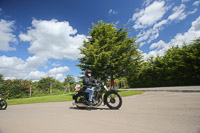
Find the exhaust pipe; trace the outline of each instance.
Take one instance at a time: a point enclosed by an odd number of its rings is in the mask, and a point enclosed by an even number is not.
[[[84,107],[89,107],[89,106],[82,103],[75,103],[74,101],[73,106]]]
[[[75,103],[74,101],[73,106],[82,107],[99,107],[97,106],[91,106],[81,103]]]

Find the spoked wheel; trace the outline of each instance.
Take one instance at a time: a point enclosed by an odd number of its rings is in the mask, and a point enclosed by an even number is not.
[[[5,110],[7,108],[7,104],[6,100],[2,99],[0,101],[0,108],[1,110]]]
[[[75,99],[75,103],[77,103],[84,104],[86,99],[85,98],[84,94],[78,94]],[[86,107],[81,107],[77,105],[76,105],[78,108],[83,109]]]
[[[106,102],[108,107],[111,109],[119,109],[121,107],[122,103],[122,99],[120,95],[116,92],[112,92],[108,94],[106,98]]]

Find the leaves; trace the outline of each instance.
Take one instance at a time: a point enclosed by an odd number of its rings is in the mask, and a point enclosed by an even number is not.
[[[136,64],[132,62],[137,59],[134,57],[137,57],[139,53],[140,54],[137,49],[139,45],[134,45],[134,43],[136,39],[134,38],[127,38],[128,34],[128,30],[123,28],[125,27],[123,26],[119,29],[115,28],[115,25],[111,23],[109,24],[102,22],[104,21],[99,21],[97,25],[93,24],[93,29],[89,29],[89,37],[87,43],[85,40],[83,45],[80,49],[82,55],[84,56],[79,59],[80,64],[76,65],[79,66],[84,72],[87,68],[93,71],[93,76],[97,78],[100,77],[104,80],[111,78],[111,80],[115,80],[113,79],[121,76],[125,76],[129,68],[130,70],[130,66],[135,67]]]
[[[132,87],[143,87],[162,86],[166,86],[187,85],[199,85],[200,83],[200,38],[187,45],[185,44],[181,47],[176,46],[169,49],[165,52],[165,55],[160,57],[158,56],[155,58],[151,57],[147,62],[147,63],[142,64],[144,65],[138,77],[135,77],[130,80],[129,83]],[[130,76],[127,78],[129,79],[132,77]]]

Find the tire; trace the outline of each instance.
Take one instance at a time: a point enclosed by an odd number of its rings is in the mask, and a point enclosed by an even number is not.
[[[7,106],[7,103],[5,99],[1,99],[0,102],[0,109],[2,110],[6,110]]]
[[[122,99],[120,95],[116,92],[112,91],[114,92],[107,93],[109,94],[105,97],[106,99],[105,98],[106,102],[106,105],[111,109],[119,109],[121,107],[122,103]]]
[[[76,95],[75,99],[75,103],[83,103],[84,104],[86,99],[84,94],[82,93],[80,93]],[[76,105],[79,109],[85,109],[87,107],[80,107]]]

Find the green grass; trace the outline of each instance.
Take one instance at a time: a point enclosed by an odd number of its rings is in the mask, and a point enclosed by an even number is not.
[[[120,91],[119,93],[122,97],[135,95],[142,94],[144,92],[140,91]]]
[[[35,103],[39,103],[54,102],[69,101],[73,101],[72,97],[73,93],[68,94],[57,95],[49,96],[35,97],[29,98],[15,99],[7,100],[8,105],[24,104]],[[141,91],[123,91],[118,93],[122,96],[130,96],[140,94],[143,92]]]
[[[35,103],[40,103],[51,102],[55,102],[68,101],[72,101],[72,95],[74,94],[70,93],[72,94],[67,94],[57,95],[49,96],[35,97],[29,98],[15,99],[7,100],[8,105],[24,104]]]

